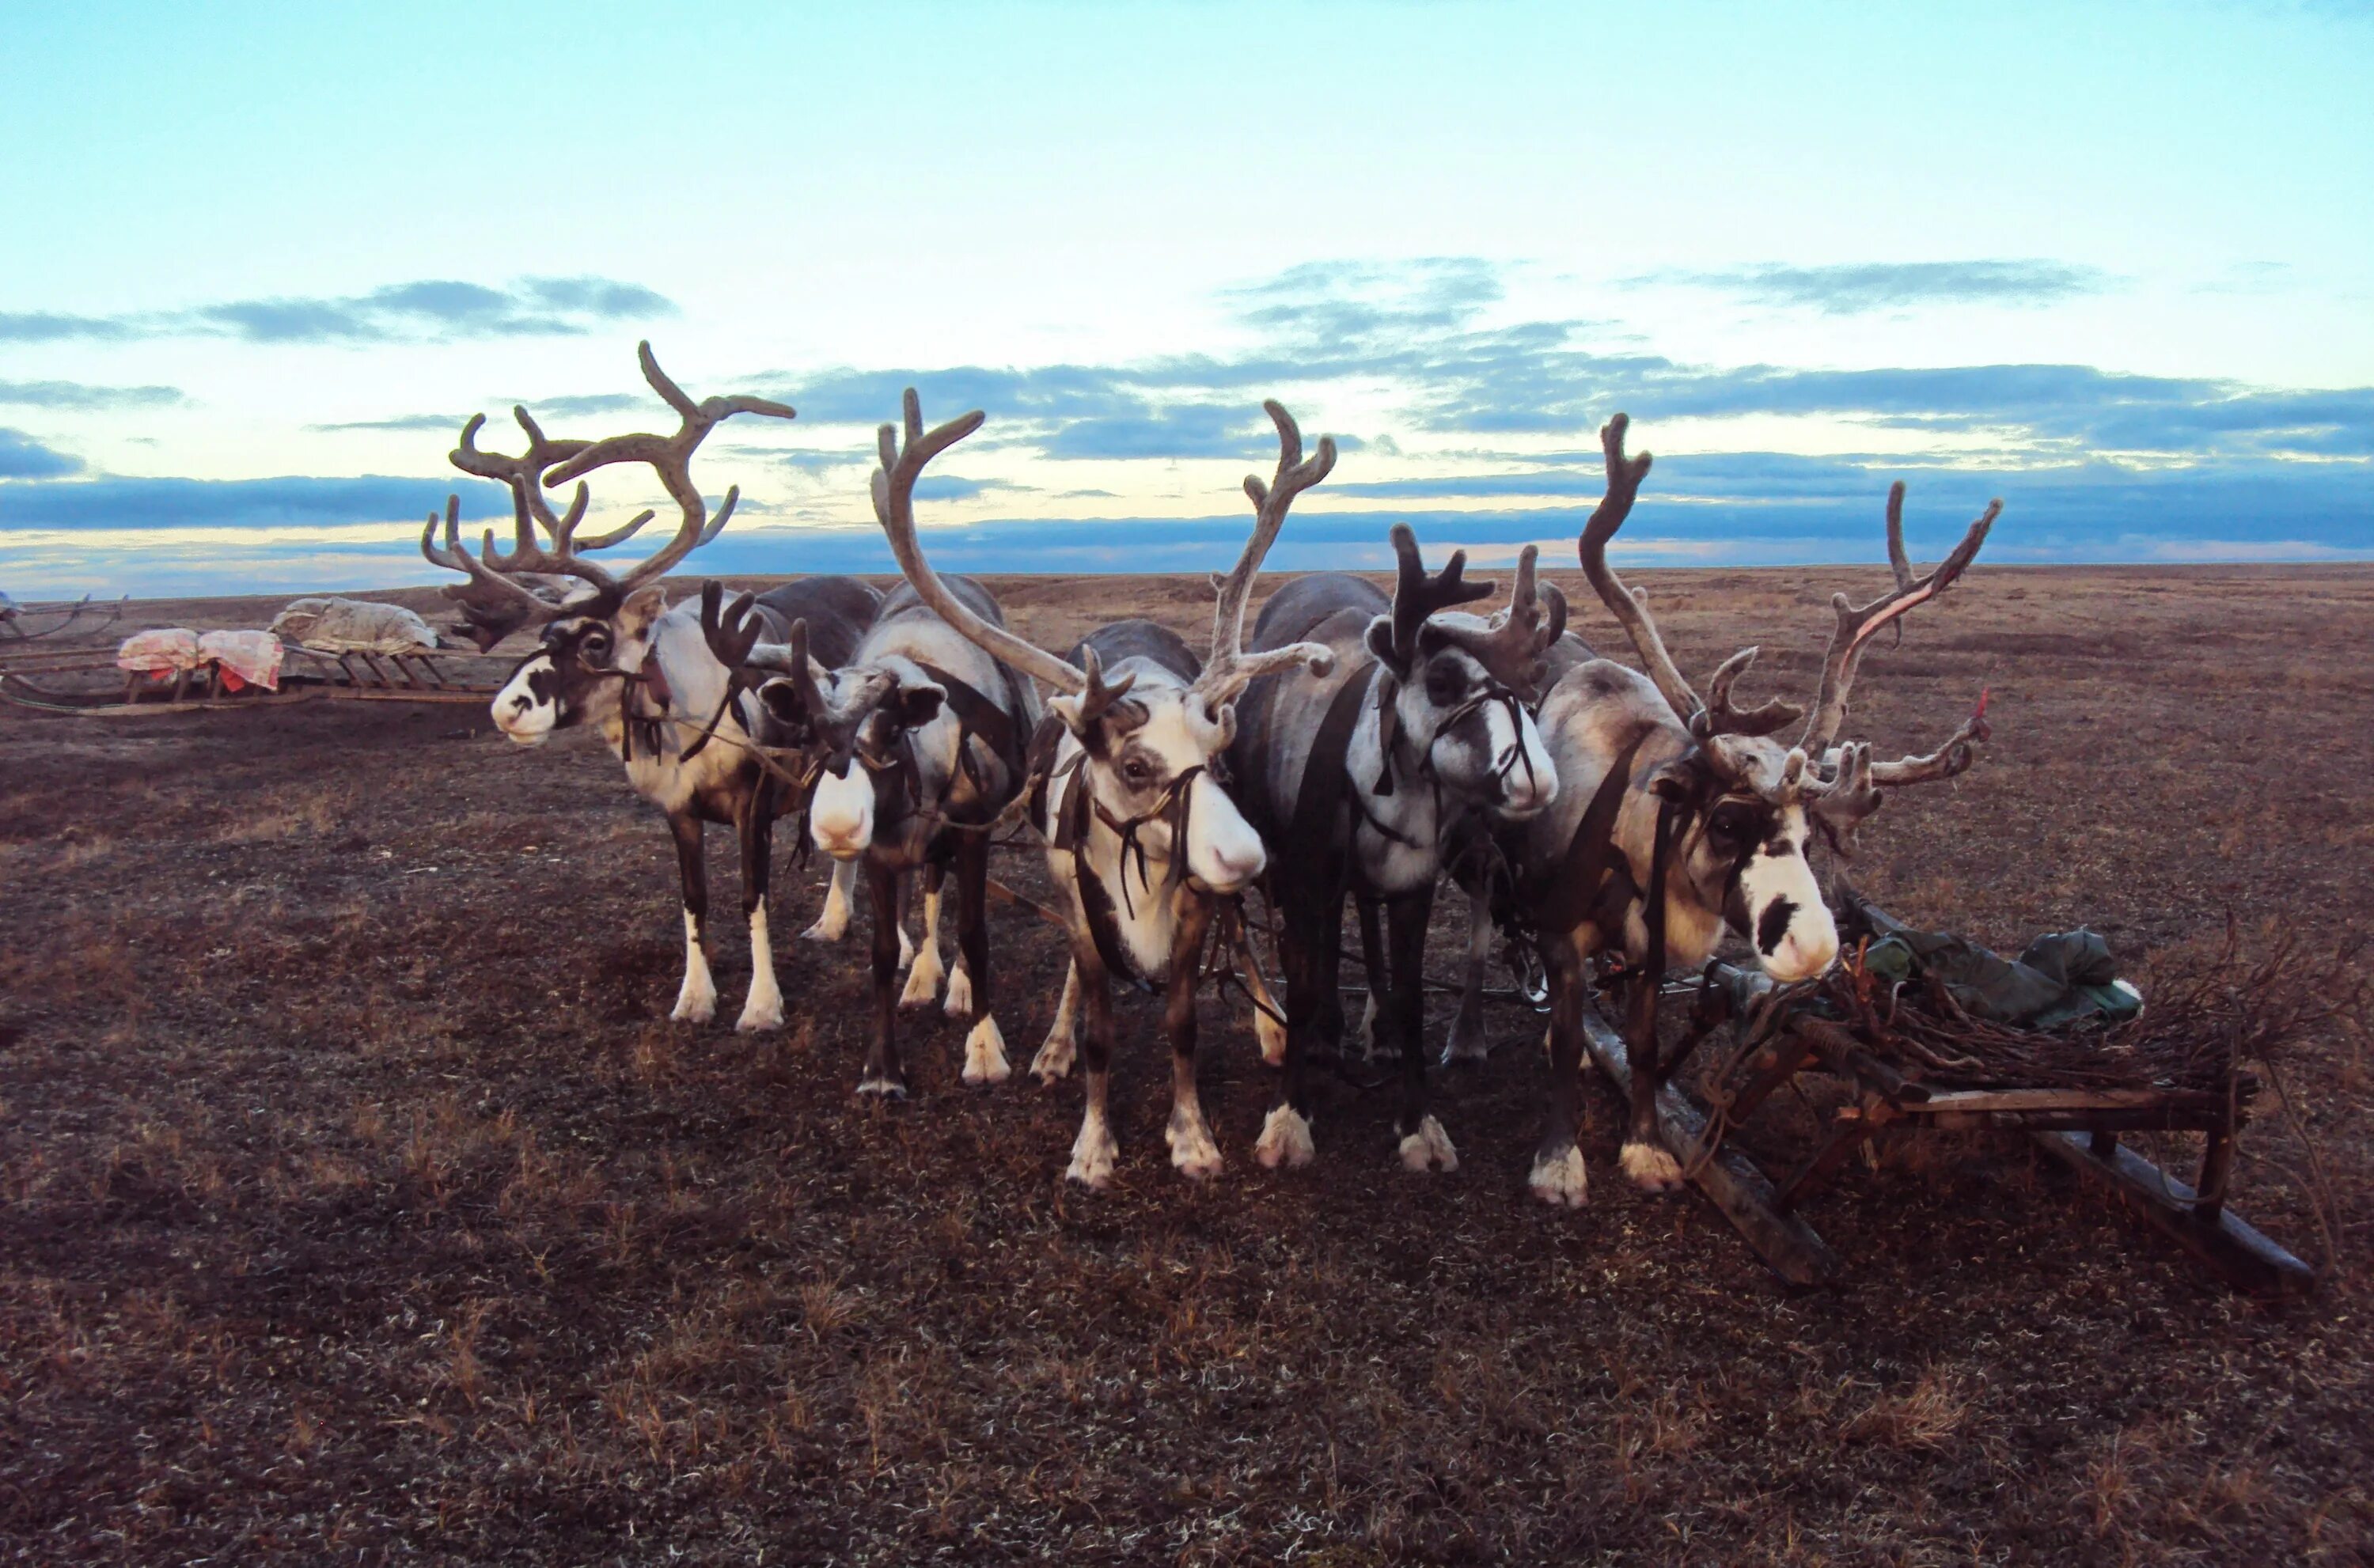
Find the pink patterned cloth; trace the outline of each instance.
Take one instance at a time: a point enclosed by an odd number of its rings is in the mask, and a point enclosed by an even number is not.
[[[222,669],[225,687],[235,692],[249,685],[261,686],[269,691],[277,691],[285,649],[279,638],[267,631],[256,630],[207,631],[198,638],[199,659],[215,662]]]
[[[118,667],[127,672],[162,674],[194,670],[206,661],[200,651],[199,634],[188,628],[163,628],[138,632],[122,641],[115,660]]]

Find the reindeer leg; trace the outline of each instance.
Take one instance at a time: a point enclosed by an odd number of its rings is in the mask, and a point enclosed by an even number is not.
[[[955,1013],[959,981],[970,979],[964,1000],[972,1020],[965,1043],[964,1081],[970,1083],[1002,1083],[1011,1075],[1001,1031],[993,1012],[987,924],[988,840],[985,835],[965,835],[957,851],[956,868],[959,905],[960,966],[949,988],[949,1012]]]
[[[1366,993],[1362,1012],[1354,1036],[1363,1058],[1372,1061],[1384,1052],[1386,1043],[1379,1037],[1380,995],[1388,992],[1387,951],[1381,929],[1381,907],[1377,901],[1354,895],[1360,930]]]
[[[1581,1129],[1580,1073],[1583,1051],[1583,1012],[1587,1000],[1586,970],[1569,938],[1546,936],[1541,942],[1551,998],[1549,1110],[1527,1184],[1534,1197],[1554,1206],[1582,1207],[1588,1199],[1587,1167],[1578,1143]]]
[[[1481,1063],[1487,1059],[1491,1044],[1484,1019],[1483,990],[1495,930],[1487,895],[1479,889],[1469,891],[1470,930],[1467,962],[1459,1009],[1454,1018],[1441,1059],[1445,1066],[1460,1062]]]
[[[1420,890],[1393,900],[1386,911],[1390,931],[1389,1018],[1400,1047],[1403,1076],[1403,1105],[1396,1129],[1400,1136],[1398,1152],[1404,1169],[1422,1174],[1436,1169],[1447,1174],[1458,1168],[1457,1153],[1440,1120],[1430,1112],[1426,1077],[1427,1063],[1423,1035],[1423,953],[1435,891],[1430,882]]]
[[[1196,1000],[1204,944],[1214,909],[1208,897],[1183,897],[1170,954],[1165,1024],[1173,1049],[1173,1106],[1165,1136],[1175,1169],[1196,1180],[1218,1175],[1224,1161],[1202,1109],[1195,1077],[1197,1034]]]
[[[824,906],[816,921],[800,933],[800,940],[838,942],[845,936],[851,917],[851,907],[858,872],[857,861],[834,860],[832,866]]]
[[[1625,1175],[1646,1192],[1677,1191],[1683,1184],[1680,1164],[1662,1141],[1655,1107],[1656,1092],[1673,1070],[1662,1061],[1655,1021],[1663,974],[1643,969],[1631,977],[1627,1002],[1626,1045],[1632,1067],[1627,1136],[1619,1155]]]
[[[749,935],[753,972],[745,1007],[735,1027],[741,1032],[780,1028],[784,1021],[783,1003],[774,967],[769,924],[768,895],[770,877],[772,802],[770,785],[764,777],[738,802],[736,828],[742,855],[743,905]]]
[[[1109,1078],[1113,1042],[1113,1020],[1109,977],[1091,942],[1079,936],[1075,940],[1073,965],[1088,1014],[1083,1049],[1086,1106],[1083,1123],[1075,1143],[1065,1178],[1097,1189],[1109,1186],[1119,1153],[1108,1116]]]
[[[1340,886],[1287,895],[1281,904],[1286,924],[1281,954],[1287,996],[1287,1029],[1278,1100],[1268,1115],[1252,1151],[1257,1162],[1268,1168],[1306,1166],[1315,1156],[1310,1126],[1310,1097],[1303,1067],[1314,1040],[1334,1046],[1342,1039],[1343,1015],[1339,991],[1342,894]]]
[[[871,972],[876,1002],[876,1026],[865,1071],[856,1092],[891,1098],[904,1098],[909,1088],[899,1061],[895,1032],[897,1011],[894,988],[898,942],[899,872],[870,855],[866,860],[872,928]]]
[[[969,1019],[976,1014],[973,977],[976,965],[962,937],[962,905],[964,895],[961,849],[958,870],[958,878],[959,930],[954,959],[947,971],[946,992],[943,1006],[944,1014],[952,1019]],[[987,847],[985,839],[968,835],[965,842],[980,845],[985,901]],[[986,1012],[987,1005],[985,1000],[977,1011]]]
[[[923,872],[923,937],[921,944],[913,949],[907,984],[899,1003],[905,1008],[927,1008],[936,997],[945,970],[939,948],[938,932],[945,868],[934,863]],[[902,923],[899,928],[902,961],[906,959],[908,944]],[[949,986],[951,1002],[955,1000],[956,987]]]
[[[1076,960],[1067,966],[1065,981],[1055,1017],[1040,1049],[1033,1060],[1030,1070],[1042,1084],[1050,1086],[1068,1074],[1074,1062],[1078,1037],[1078,1006],[1083,978]]]
[[[715,1015],[716,991],[705,949],[707,896],[703,824],[690,814],[672,814],[668,821],[678,855],[686,942],[686,969],[672,1016],[675,1021],[706,1023]]]

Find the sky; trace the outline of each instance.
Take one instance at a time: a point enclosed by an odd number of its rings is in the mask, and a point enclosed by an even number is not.
[[[1906,479],[1913,550],[1941,551],[1992,496],[2006,501],[1986,556],[2003,562],[2374,559],[2374,4],[2133,6],[1011,5],[959,6],[12,6],[0,62],[0,585],[15,598],[377,588],[447,579],[418,554],[419,520],[455,491],[471,521],[507,521],[508,497],[446,462],[464,419],[485,413],[484,445],[516,447],[515,402],[563,437],[672,427],[636,369],[640,339],[694,397],[747,392],[792,403],[800,417],[722,424],[694,462],[705,493],[742,492],[733,524],[684,569],[740,573],[890,568],[865,496],[876,426],[916,384],[932,422],[980,406],[987,427],[940,461],[918,495],[934,560],[956,569],[1064,572],[1224,568],[1250,521],[1240,479],[1275,462],[1264,396],[1343,447],[1334,477],[1299,501],[1273,566],[1384,565],[1391,521],[1491,560],[1536,540],[1561,563],[1603,484],[1595,431],[1619,408],[1658,463],[1616,550],[1636,565],[1875,561],[1887,484]],[[664,501],[647,470],[597,472],[597,520]]]

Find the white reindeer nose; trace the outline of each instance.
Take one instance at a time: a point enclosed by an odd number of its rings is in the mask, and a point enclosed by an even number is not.
[[[1211,857],[1213,874],[1207,877],[1215,892],[1225,894],[1240,891],[1260,875],[1265,868],[1266,855],[1257,838],[1243,846],[1216,845]]]
[[[852,761],[847,772],[860,774],[854,780],[844,774],[827,773],[818,780],[812,802],[810,816],[811,838],[817,847],[838,860],[851,860],[863,854],[871,842],[872,814],[871,781]]]
[[[1816,978],[1828,971],[1839,954],[1839,942],[1834,930],[1801,934],[1792,927],[1771,954],[1764,958],[1762,967],[1772,979],[1780,984],[1792,984]]]

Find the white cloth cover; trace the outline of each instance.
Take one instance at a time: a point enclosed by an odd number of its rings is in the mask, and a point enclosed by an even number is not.
[[[357,652],[407,654],[437,650],[440,645],[438,636],[419,614],[401,606],[347,599],[308,597],[291,602],[272,623],[269,630],[309,649],[331,653]]]
[[[127,672],[164,673],[194,670],[203,662],[198,633],[187,628],[162,628],[137,632],[123,640],[116,657],[117,667]]]
[[[285,649],[280,638],[266,630],[218,630],[202,633],[197,641],[200,661],[217,662],[224,672],[224,684],[234,692],[245,685],[258,685],[271,691],[277,691]]]

